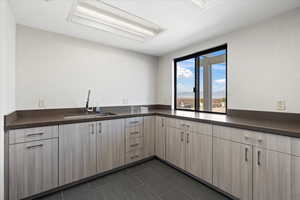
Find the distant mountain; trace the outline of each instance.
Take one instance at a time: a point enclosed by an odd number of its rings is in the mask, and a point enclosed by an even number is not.
[[[185,98],[194,98],[194,93],[192,92],[181,92],[177,94],[179,95],[178,96],[182,98],[182,97]],[[216,98],[222,98],[226,97],[224,95],[224,91],[215,91],[217,92],[213,92],[213,97]],[[201,91],[200,96],[203,96],[203,94]]]

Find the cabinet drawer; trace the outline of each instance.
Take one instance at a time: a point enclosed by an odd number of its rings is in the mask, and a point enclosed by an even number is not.
[[[143,117],[136,117],[132,118],[127,118],[125,124],[126,124],[126,128],[127,127],[142,126],[143,124]]]
[[[27,142],[40,140],[53,138],[57,138],[58,136],[58,126],[49,126],[47,127],[30,128],[26,129],[20,129],[9,131],[9,144],[13,144]]]
[[[241,129],[219,126],[213,126],[213,136],[216,137],[240,143],[252,145],[257,146],[257,147],[278,152],[289,154],[291,154],[292,144],[292,138],[284,136],[277,135],[259,132]],[[296,152],[297,150],[296,145],[293,146],[295,146],[294,151]]]
[[[169,127],[181,129],[184,129],[184,121],[182,120],[171,118],[167,118],[166,121],[166,125]]]
[[[213,136],[219,138],[236,142],[246,144],[252,145],[254,143],[255,139],[255,134],[251,131],[240,129],[227,127],[219,126],[213,126]]]
[[[126,162],[127,164],[133,162],[143,159],[143,149],[139,148],[141,149],[137,149],[130,152],[126,153]]]
[[[258,132],[254,132],[255,134],[255,139],[253,145],[255,146],[269,150],[275,151],[288,154],[291,154],[292,142],[292,138],[284,136],[277,135],[264,133]]]
[[[129,152],[134,150],[137,149],[143,148],[144,144],[143,140],[144,138],[142,137],[138,137],[140,138],[127,138],[126,141],[126,152]]]
[[[199,133],[206,135],[212,135],[212,126],[211,124],[198,122],[184,120],[174,119],[168,118],[167,122],[167,126],[180,129],[194,132]]]
[[[142,137],[143,135],[143,126],[137,126],[133,127],[127,127],[126,130],[126,138],[133,138]]]
[[[185,127],[186,127],[188,131],[190,131],[198,133],[205,135],[213,136],[212,135],[212,125],[210,124],[198,122],[185,121],[183,122]]]
[[[50,139],[48,140],[44,140],[25,143],[15,144],[9,146],[9,200],[17,200],[52,189],[58,186],[58,139]]]

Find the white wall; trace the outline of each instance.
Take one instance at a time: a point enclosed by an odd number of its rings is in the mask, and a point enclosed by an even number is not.
[[[92,89],[92,104],[97,104],[101,106],[120,105],[124,104],[123,99],[128,99],[128,105],[141,104],[152,104],[156,103],[156,78],[158,66],[158,58],[129,51],[114,48],[82,40],[18,25],[17,30],[16,61],[16,103],[17,109],[38,109],[38,105],[39,99],[44,99],[46,108],[84,107],[88,89]]]
[[[3,120],[3,116],[15,110],[15,106],[15,78],[14,80],[15,72],[15,25],[15,19],[9,4],[7,0],[0,0],[0,200],[4,199],[4,133],[3,127],[4,125]]]
[[[158,103],[167,104],[173,103],[172,91],[173,85],[172,81],[173,77],[173,70],[172,63],[174,58],[189,54],[226,43],[228,43],[228,107],[232,109],[239,109],[269,111],[276,111],[276,101],[281,100],[286,101],[287,107],[287,112],[300,113],[300,54],[300,8],[293,11],[256,25],[207,41],[195,45],[182,50],[176,51],[164,56],[160,57],[158,79],[159,84],[157,89]]]

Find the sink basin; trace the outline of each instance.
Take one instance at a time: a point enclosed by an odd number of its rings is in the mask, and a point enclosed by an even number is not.
[[[68,115],[64,116],[64,119],[83,119],[90,118],[101,117],[112,116],[116,114],[114,113],[107,112],[105,113],[95,113],[89,114],[85,113],[73,115]]]

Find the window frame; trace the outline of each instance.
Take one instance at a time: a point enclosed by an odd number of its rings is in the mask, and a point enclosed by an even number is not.
[[[217,114],[221,114],[226,115],[228,110],[228,67],[227,63],[228,51],[228,44],[224,44],[219,46],[208,49],[201,51],[188,55],[174,59],[174,106],[175,110],[189,111],[194,112],[208,113]],[[226,68],[225,76],[226,80],[225,85],[226,90],[225,99],[225,112],[223,113],[219,112],[207,111],[201,111],[200,108],[200,102],[199,104],[200,96],[200,91],[199,93],[200,83],[199,85],[200,79],[199,80],[200,74],[200,56],[207,54],[212,53],[216,51],[220,51],[221,50],[226,50],[225,60]],[[186,60],[191,59],[195,58],[195,78],[194,93],[195,109],[185,109],[177,108],[177,63]]]

